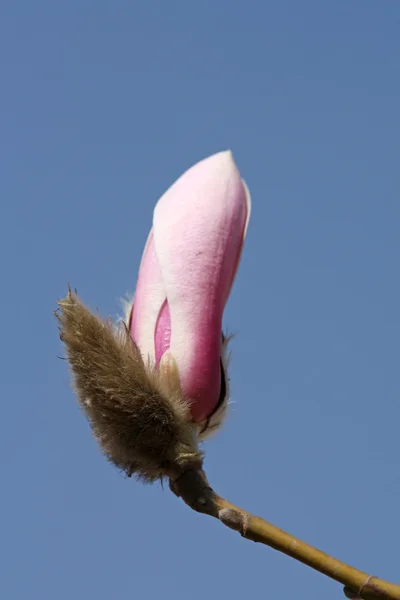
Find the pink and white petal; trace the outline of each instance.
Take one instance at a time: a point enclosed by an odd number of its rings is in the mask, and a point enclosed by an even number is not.
[[[198,163],[181,176],[162,197],[155,208],[153,224],[155,250],[160,267],[170,312],[172,329],[170,350],[177,363],[183,392],[192,402],[192,418],[197,421],[209,417],[218,403],[221,383],[220,368],[220,354],[222,315],[233,283],[242,248],[249,211],[248,195],[232,156],[231,152],[221,152]]]
[[[130,332],[133,339],[138,346],[145,360],[149,359],[153,364],[156,360],[155,347],[156,327],[162,308],[166,302],[166,294],[155,250],[153,230],[149,234],[142,257],[130,321]],[[169,315],[168,313],[168,319],[164,320],[164,327],[165,331],[170,330]]]

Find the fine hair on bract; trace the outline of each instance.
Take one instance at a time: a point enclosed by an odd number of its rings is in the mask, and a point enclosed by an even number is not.
[[[114,324],[92,313],[79,299],[76,293],[69,289],[67,296],[58,302],[56,314],[59,324],[60,337],[65,346],[66,354],[72,374],[75,391],[80,405],[87,417],[95,436],[107,458],[129,476],[134,475],[143,480],[151,482],[182,469],[201,466],[202,456],[197,446],[196,431],[190,420],[189,403],[183,398],[179,384],[179,376],[173,359],[166,361],[166,367],[159,371],[153,366],[145,363],[137,346],[132,339],[124,323]]]

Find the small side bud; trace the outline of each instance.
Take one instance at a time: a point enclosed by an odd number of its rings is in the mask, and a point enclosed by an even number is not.
[[[247,529],[248,514],[243,514],[237,510],[229,508],[224,508],[219,511],[218,517],[223,524],[232,529],[241,533],[242,536],[245,537]]]

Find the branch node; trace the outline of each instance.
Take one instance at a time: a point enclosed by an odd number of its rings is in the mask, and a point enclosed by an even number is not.
[[[344,586],[343,591],[344,595],[350,600],[357,600],[359,597],[358,593],[348,586]]]
[[[372,576],[368,576],[364,583],[361,586],[358,591],[354,591],[353,589],[346,585],[343,589],[345,596],[351,600],[363,600],[363,593],[368,589],[374,593],[378,597],[385,597],[387,596],[386,592],[377,585],[371,582],[373,579],[377,579],[376,577],[371,575]]]

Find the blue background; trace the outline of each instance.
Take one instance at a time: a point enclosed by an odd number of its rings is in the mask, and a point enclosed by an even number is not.
[[[72,394],[52,312],[70,280],[85,302],[105,315],[119,312],[118,297],[135,287],[138,265],[157,198],[188,166],[210,154],[230,147],[252,192],[253,213],[242,263],[225,317],[227,328],[235,333],[231,377],[234,405],[227,427],[207,446],[206,471],[218,491],[239,505],[365,571],[400,583],[399,320],[400,208],[399,136],[400,132],[400,2],[392,0],[201,0],[136,1],[74,0],[3,0],[0,5],[0,136],[1,396],[0,597],[9,600],[131,599],[278,598],[342,598],[341,585],[268,548],[245,541],[210,518],[193,513],[166,489],[142,486],[119,475],[100,455]]]

